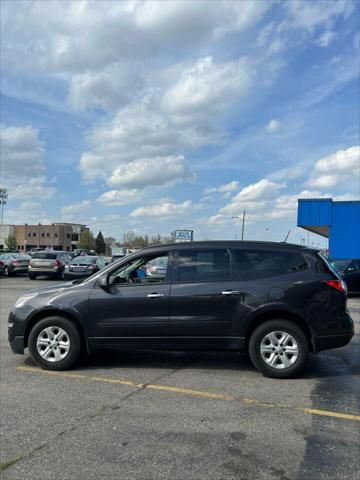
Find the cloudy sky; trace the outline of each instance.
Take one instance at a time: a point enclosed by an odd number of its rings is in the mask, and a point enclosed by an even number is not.
[[[9,223],[62,221],[87,223],[94,230],[120,238],[129,228],[141,234],[168,233],[176,228],[194,228],[196,238],[234,238],[240,234],[240,221],[234,218],[247,211],[246,238],[264,239],[282,240],[291,228],[290,240],[300,243],[301,232],[296,226],[297,198],[330,197],[338,199],[356,199],[360,198],[359,147],[359,3],[351,0],[301,1],[174,1],[170,2],[106,1],[12,1],[1,0],[1,137],[2,183],[8,188],[9,198],[4,221]],[[318,236],[311,241],[325,243]]]

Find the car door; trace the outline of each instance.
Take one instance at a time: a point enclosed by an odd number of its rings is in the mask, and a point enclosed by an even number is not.
[[[179,248],[176,254],[170,300],[170,333],[173,344],[180,348],[238,348],[243,340],[235,335],[237,321],[242,312],[241,293],[241,282],[232,276],[232,259],[230,251],[225,248],[193,248],[189,247]]]
[[[105,345],[119,345],[136,347],[165,347],[170,345],[169,328],[169,302],[171,271],[171,256],[168,251],[162,251],[154,254],[132,256],[130,260],[122,262],[108,274],[109,285],[106,289],[96,285],[91,294],[89,306],[93,323],[93,334],[95,343]],[[148,263],[157,258],[166,258],[167,266],[163,276],[151,277],[147,275]]]

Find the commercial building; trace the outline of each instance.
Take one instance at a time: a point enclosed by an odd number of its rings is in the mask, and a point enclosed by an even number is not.
[[[80,236],[83,231],[88,229],[85,225],[81,224],[63,223],[55,223],[44,225],[40,224],[8,225],[2,225],[0,231],[0,249],[5,247],[7,238],[9,234],[15,236],[18,250],[25,251],[35,247],[45,248],[50,247],[56,250],[72,251],[77,248],[78,241],[80,240]]]
[[[329,239],[329,257],[333,259],[356,259],[360,258],[360,201],[334,201],[330,198],[325,199],[298,199],[298,226]]]

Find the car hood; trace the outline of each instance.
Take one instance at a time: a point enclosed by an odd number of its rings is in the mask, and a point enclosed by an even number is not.
[[[45,293],[45,294],[50,293],[60,292],[61,291],[79,285],[80,282],[78,280],[75,280],[71,281],[66,281],[59,283],[54,284],[50,286],[41,287],[39,288],[33,289],[27,292],[28,293],[36,292],[40,294]]]

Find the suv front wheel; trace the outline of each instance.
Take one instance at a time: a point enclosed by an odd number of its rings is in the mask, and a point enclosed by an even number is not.
[[[250,338],[249,345],[249,354],[252,361],[256,368],[266,376],[274,378],[290,378],[296,376],[304,367],[309,356],[309,345],[305,335],[301,328],[293,322],[279,319],[267,321],[255,329]]]
[[[53,316],[41,320],[35,324],[29,334],[28,345],[29,351],[33,360],[43,368],[49,370],[63,370],[71,367],[80,357],[82,344],[80,334],[77,328],[73,322],[65,318]]]

